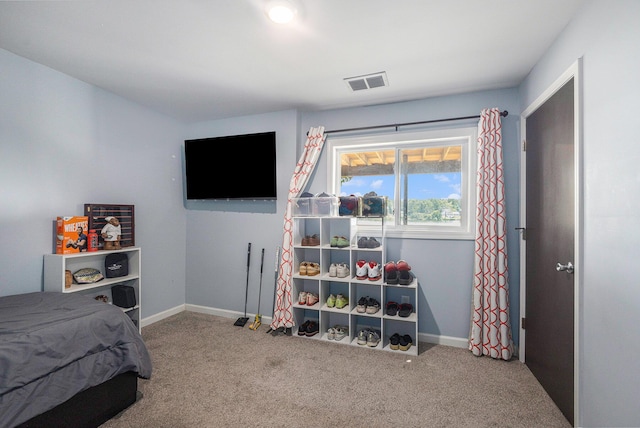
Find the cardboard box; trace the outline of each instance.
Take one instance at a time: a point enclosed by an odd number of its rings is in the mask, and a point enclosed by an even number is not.
[[[69,254],[87,251],[88,217],[86,216],[75,216],[71,217],[57,217],[56,224],[56,254]]]

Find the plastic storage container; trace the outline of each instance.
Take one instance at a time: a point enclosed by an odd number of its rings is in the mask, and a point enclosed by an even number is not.
[[[297,217],[302,216],[309,216],[326,217],[337,216],[338,214],[339,199],[336,197],[316,197],[294,198],[292,200],[292,215]]]

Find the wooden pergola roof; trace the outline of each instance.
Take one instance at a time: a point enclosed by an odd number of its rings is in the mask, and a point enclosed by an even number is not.
[[[461,146],[448,146],[444,147],[409,149],[402,149],[401,154],[406,157],[405,162],[408,166],[408,173],[421,173],[454,172],[460,171]],[[341,176],[389,175],[394,173],[395,156],[396,152],[393,148],[387,150],[345,153],[341,153]]]

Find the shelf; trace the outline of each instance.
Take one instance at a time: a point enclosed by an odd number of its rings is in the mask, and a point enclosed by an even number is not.
[[[113,299],[111,287],[118,284],[122,284],[132,287],[135,298],[135,305],[131,307],[121,308],[132,320],[137,325],[140,332],[141,286],[141,250],[137,247],[128,247],[118,250],[101,250],[97,251],[67,254],[44,254],[44,291],[67,293],[79,293],[94,298],[99,295],[106,295],[109,300],[108,304],[113,304]],[[82,268],[94,268],[99,270],[105,277],[98,282],[85,284],[72,283],[70,287],[65,287],[65,271],[69,269],[73,273]],[[111,278],[106,278],[105,260],[107,256],[116,253],[127,254],[128,275]]]
[[[378,222],[377,227],[369,222],[365,227],[366,233],[358,233],[357,217],[331,217],[293,216],[294,227],[294,271],[292,282],[293,312],[296,325],[300,326],[307,320],[313,320],[319,323],[319,333],[310,337],[294,334],[299,337],[393,352],[399,352],[406,355],[417,355],[418,345],[413,345],[406,351],[394,350],[389,347],[389,338],[396,333],[404,335],[408,333],[417,344],[418,324],[417,308],[418,292],[418,281],[415,277],[410,285],[388,284],[384,281],[384,268],[386,256],[384,217],[366,218]],[[373,261],[380,264],[381,278],[374,281],[356,278],[357,260]],[[392,316],[386,315],[386,302],[402,300],[410,302],[415,309],[408,317]],[[381,339],[377,346],[359,345],[357,339],[359,330],[365,328],[373,329],[379,332]],[[366,296],[377,299],[381,306],[379,311],[373,314],[358,312],[356,308],[357,300]],[[342,294],[348,297],[350,304],[341,309],[326,306],[326,300],[330,294]],[[343,325],[349,327],[349,335],[339,342],[329,338],[326,330],[337,325]],[[299,291],[319,293],[319,302],[312,306],[296,304]],[[312,262],[320,264],[320,274],[312,276],[298,274],[300,262]],[[329,266],[339,263],[347,263],[350,274],[346,277],[329,276]],[[358,247],[358,240],[364,237],[375,239],[381,244],[376,248]],[[349,239],[350,245],[345,247],[331,247],[330,242],[334,236],[341,236]],[[320,246],[299,246],[303,238],[315,235],[320,237]]]

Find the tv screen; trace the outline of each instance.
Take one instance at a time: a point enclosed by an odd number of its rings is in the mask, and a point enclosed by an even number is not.
[[[185,140],[185,151],[186,195],[187,200],[227,199],[248,199],[273,200],[277,199],[276,160],[276,132],[269,132]]]

